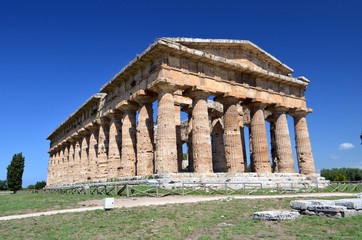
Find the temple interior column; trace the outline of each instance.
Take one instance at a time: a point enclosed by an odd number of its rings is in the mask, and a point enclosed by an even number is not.
[[[275,107],[272,109],[273,113],[272,114],[274,125],[272,129],[274,130],[272,139],[275,143],[275,172],[288,173],[294,173],[295,171],[294,166],[294,162],[291,143],[290,138],[288,126],[286,113],[288,109],[280,107]]]
[[[177,151],[176,132],[176,128],[174,108],[174,104],[173,89],[166,86],[164,88],[160,89],[158,97],[158,108],[157,127],[156,148],[155,167],[156,173],[177,173],[178,169],[177,160]]]
[[[136,116],[136,112],[139,107],[132,102],[128,101],[123,103],[119,109],[123,112],[122,123],[122,138],[121,143],[122,141],[121,163],[120,176],[123,177],[135,176],[136,174]]]
[[[213,119],[211,126],[212,126],[211,136],[212,142],[212,156],[213,168],[213,172],[226,172],[227,168],[225,158],[224,138],[223,137],[224,132],[223,127],[221,123],[222,120],[219,118],[215,118],[217,119]]]
[[[122,116],[121,112],[113,112],[108,116],[110,120],[109,136],[108,151],[108,179],[117,178],[121,177],[120,171],[121,167],[121,151],[120,153],[121,147],[120,148],[121,140],[121,122]]]
[[[306,119],[306,115],[310,112],[301,110],[296,110],[291,113],[294,119],[295,138],[297,155],[298,165],[300,174],[309,175],[315,174],[315,168],[313,156],[311,146],[308,128]]]
[[[251,147],[251,153],[253,162],[252,163],[252,168],[255,172],[260,173],[270,173],[271,171],[270,157],[269,156],[267,135],[266,130],[265,123],[264,114],[263,110],[266,104],[259,102],[254,102],[247,105],[250,110],[250,114],[251,120],[250,118]]]
[[[224,143],[226,164],[227,168],[227,172],[231,173],[244,172],[245,170],[245,162],[243,152],[243,148],[240,131],[239,121],[238,104],[239,100],[232,97],[223,97],[217,100],[223,104],[224,120]]]
[[[178,172],[181,172],[182,170],[183,153],[182,148],[181,128],[181,119],[180,121],[181,115],[181,110],[180,105],[175,105],[174,108],[175,113],[176,135],[177,153],[177,158]]]
[[[199,90],[193,90],[187,94],[192,98],[192,141],[193,163],[193,168],[195,173],[209,173],[213,172],[212,161],[212,157],[210,135],[210,126],[208,113],[207,98],[210,93]]]

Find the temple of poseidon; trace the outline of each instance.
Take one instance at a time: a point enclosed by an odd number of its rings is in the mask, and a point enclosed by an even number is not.
[[[307,106],[304,93],[310,81],[304,77],[292,77],[292,69],[251,42],[242,40],[199,39],[181,38],[160,38],[134,59],[101,88],[99,93],[93,95],[47,137],[50,142],[47,187],[86,183],[116,181],[154,177],[159,178],[205,180],[225,179],[238,181],[287,180],[294,179],[314,181],[321,178],[316,174],[306,117],[312,111]],[[290,136],[287,115],[292,116],[295,136]],[[297,161],[294,161],[291,141],[295,139]],[[247,158],[246,142],[251,153]],[[181,114],[189,117],[181,121]],[[270,131],[266,131],[266,124],[270,124]],[[244,134],[244,127],[248,128],[248,134]]]

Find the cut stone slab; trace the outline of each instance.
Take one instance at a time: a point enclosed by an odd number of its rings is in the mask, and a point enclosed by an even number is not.
[[[357,198],[362,198],[362,192],[357,194]]]
[[[291,208],[297,210],[309,210],[308,207],[316,206],[329,205],[335,205],[334,201],[328,200],[293,200],[295,201],[291,201],[290,204]]]
[[[312,205],[307,208],[307,210],[311,211],[320,212],[328,213],[333,212],[337,213],[340,212],[344,212],[348,208],[344,206],[328,205]]]
[[[361,210],[362,208],[362,198],[358,198],[354,199],[345,199],[335,200],[335,205],[342,206],[344,206],[348,208],[346,209],[350,209]]]
[[[294,220],[299,217],[300,217],[300,213],[299,212],[291,211],[264,211],[260,212],[255,212],[253,216],[253,219],[257,220],[268,221],[273,221],[290,220]]]
[[[343,217],[350,217],[358,215],[361,215],[362,213],[362,211],[352,210],[345,210],[343,213]]]

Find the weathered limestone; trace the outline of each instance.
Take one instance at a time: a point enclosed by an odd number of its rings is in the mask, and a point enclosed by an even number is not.
[[[271,180],[280,173],[294,175],[294,164],[286,114],[292,114],[294,119],[299,172],[311,182],[315,173],[314,164],[305,116],[308,111],[304,93],[310,81],[304,77],[293,78],[292,74],[293,70],[249,41],[175,38],[160,38],[103,86],[99,93],[93,95],[51,134],[47,137],[51,141],[49,151],[48,186],[56,185],[113,180],[124,177],[131,178],[157,174],[161,176],[178,173],[199,175],[204,177],[223,174],[235,177],[246,174],[247,166],[244,133],[244,126],[249,127],[249,143],[251,171],[256,172],[253,176],[262,178],[268,176]],[[265,119],[272,125],[270,134],[273,166],[272,171],[268,147]],[[154,122],[153,104],[158,98],[157,123]],[[188,158],[188,167],[183,158],[183,144],[187,144]],[[181,110],[188,114],[188,120],[182,118]],[[213,101],[209,96],[216,96]]]
[[[253,219],[257,220],[268,221],[275,221],[290,220],[294,220],[301,216],[299,212],[289,211],[280,211],[274,210],[276,211],[269,211],[255,212],[253,215]]]
[[[243,148],[240,130],[239,123],[239,119],[238,108],[237,104],[239,100],[232,97],[224,97],[219,100],[223,103],[224,115],[224,139],[225,155],[227,170],[228,173],[244,172],[245,168],[245,165],[243,152]]]
[[[176,127],[174,110],[174,106],[173,89],[165,87],[160,90],[158,98],[158,107],[157,130],[156,148],[155,167],[155,173],[176,173],[178,169],[177,162],[177,156],[176,133]]]
[[[121,163],[120,176],[123,177],[132,176],[136,176],[136,111],[138,107],[136,104],[130,101],[122,101],[118,109],[123,112],[122,125],[122,142]]]
[[[305,118],[308,113],[308,111],[299,110],[292,112],[294,119],[295,139],[296,143],[297,157],[299,170],[300,174],[309,175],[315,174],[315,168],[310,141],[307,123]]]
[[[101,120],[99,130],[98,139],[98,143],[97,164],[97,178],[100,180],[106,180],[108,176],[108,155],[109,127],[109,119],[105,117],[104,116]]]
[[[260,173],[271,173],[271,165],[269,155],[267,137],[263,109],[265,106],[265,104],[261,102],[254,102],[246,106],[250,108],[251,119],[250,128],[251,138],[251,142],[252,168],[255,172]]]
[[[223,128],[221,123],[221,119],[215,119],[212,124],[212,130],[211,134],[212,142],[212,156],[213,168],[213,172],[225,172],[227,171],[227,167],[225,159],[224,141],[223,134]]]
[[[288,109],[280,107],[274,107],[273,110],[274,111],[273,116],[274,126],[273,128],[274,132],[273,136],[275,141],[275,172],[288,173],[295,173],[294,167],[294,163],[292,149],[290,139],[286,113]]]
[[[110,123],[109,133],[108,154],[108,179],[116,178],[120,177],[121,161],[120,143],[121,135],[120,137],[121,131],[121,118],[122,116],[120,112],[113,112],[109,115]]]
[[[193,98],[192,119],[192,142],[193,164],[193,169],[196,174],[202,172],[207,173],[212,172],[212,158],[210,136],[210,130],[208,114],[207,102],[207,98],[210,93],[194,90],[188,94]]]
[[[152,103],[155,99],[155,94],[141,90],[136,97],[134,96],[133,100],[137,102],[141,106],[139,112],[138,116],[137,133],[137,166],[136,173],[141,176],[153,174],[155,170],[154,167],[154,153],[155,149],[154,138],[154,127],[153,110]]]

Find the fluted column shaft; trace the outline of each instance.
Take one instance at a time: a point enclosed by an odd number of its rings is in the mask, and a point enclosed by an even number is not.
[[[174,110],[174,99],[172,91],[163,90],[159,93],[158,100],[158,109],[157,128],[156,151],[155,167],[156,173],[176,173],[178,169],[177,162],[177,155],[176,130]]]
[[[212,129],[211,135],[212,143],[212,153],[213,171],[216,172],[226,172],[227,168],[225,158],[225,152],[223,134],[223,128],[220,122],[222,120],[218,119],[215,119],[212,124],[213,128]]]
[[[212,157],[210,135],[210,127],[208,114],[207,99],[208,93],[200,91],[193,91],[190,95],[192,98],[192,106],[193,104],[192,113],[192,138],[193,164],[193,168],[195,173],[208,173],[213,172],[212,165]]]
[[[120,173],[121,177],[132,176],[136,176],[136,113],[134,109],[124,109],[123,121],[122,126],[122,147],[121,164],[121,168]]]
[[[80,164],[81,158],[80,160],[81,148],[81,140],[79,136],[77,136],[77,139],[75,141],[74,155],[74,159],[73,170],[72,169],[73,174],[72,176],[73,182],[77,182],[79,181],[80,169]]]
[[[294,118],[294,122],[295,136],[297,156],[299,170],[300,174],[309,175],[315,174],[315,168],[313,156],[311,146],[306,118],[307,112],[301,111],[297,111],[292,114]]]
[[[88,170],[87,179],[88,180],[93,180],[97,179],[97,164],[98,144],[97,140],[98,138],[99,126],[97,125],[92,125],[94,126],[90,127],[91,134],[89,140],[88,160],[88,167],[87,172]]]
[[[66,173],[66,178],[68,181],[66,182],[73,182],[74,176],[74,169],[75,151],[75,144],[76,144],[73,140],[71,143],[70,141],[69,152],[69,158],[68,165]]]
[[[241,172],[245,172],[243,149],[240,130],[239,121],[238,106],[237,108],[236,100],[231,98],[224,98],[222,99],[224,110],[224,138],[225,156],[227,168],[227,172],[232,173]]]
[[[150,175],[154,173],[154,147],[155,149],[154,140],[154,126],[153,113],[152,102],[142,102],[138,117],[137,134],[137,175],[142,176],[146,175]]]
[[[88,145],[89,135],[84,132],[81,139],[81,151],[80,155],[79,174],[79,181],[83,182],[87,180],[88,174],[87,170],[88,166]]]
[[[283,173],[294,173],[295,171],[294,166],[294,162],[291,144],[288,126],[286,113],[287,109],[279,108],[275,108],[273,115],[274,125],[274,129],[275,151],[275,171]]]
[[[109,117],[110,119],[109,137],[108,150],[108,179],[117,178],[121,177],[120,173],[121,165],[121,132],[121,114],[113,114]]]
[[[109,119],[104,117],[102,118],[101,119],[101,124],[99,130],[98,141],[98,145],[97,166],[97,178],[101,180],[107,180],[108,174],[108,151],[109,131]]]
[[[251,138],[252,160],[252,168],[255,172],[260,173],[271,173],[270,156],[269,158],[268,143],[266,130],[265,123],[264,114],[263,112],[264,104],[256,102],[249,105],[251,118],[250,125]]]

